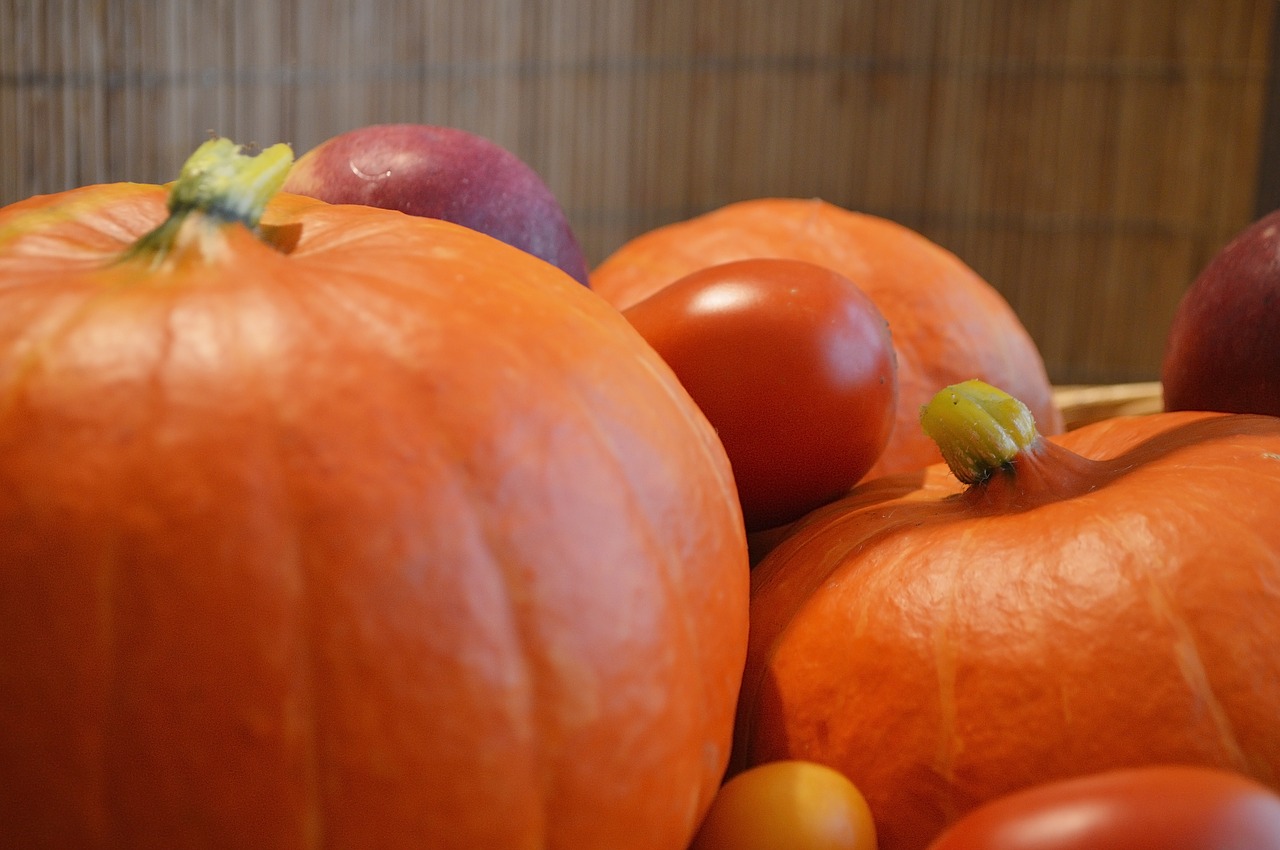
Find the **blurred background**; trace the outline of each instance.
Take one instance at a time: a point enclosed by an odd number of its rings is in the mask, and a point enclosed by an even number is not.
[[[498,141],[534,167],[557,193],[593,264],[642,231],[751,196],[814,197],[897,220],[954,251],[1005,295],[1038,343],[1055,383],[1143,382],[1157,377],[1165,332],[1180,295],[1209,257],[1258,214],[1280,205],[1271,77],[1275,0],[766,0],[148,0],[0,0],[0,204],[91,182],[171,180],[188,153],[213,131],[244,143],[290,142],[299,154],[336,133],[367,124],[404,121],[459,126]]]

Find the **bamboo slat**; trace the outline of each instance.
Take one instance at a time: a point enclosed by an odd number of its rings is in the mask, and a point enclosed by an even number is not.
[[[1274,9],[1273,0],[964,0],[803,0],[781,5],[748,0],[283,0],[273,4],[247,0],[0,0],[0,203],[91,182],[169,180],[188,151],[212,130],[245,142],[288,141],[301,151],[338,132],[372,122],[417,121],[465,127],[509,147],[536,168],[559,195],[593,262],[643,230],[746,197],[813,196],[901,221],[956,252],[1003,292],[1033,334],[1056,383],[1108,384],[1155,379],[1167,325],[1182,292],[1203,263],[1253,216]]]
[[[1163,410],[1162,384],[1158,381],[1108,385],[1068,385],[1054,388],[1054,400],[1061,410],[1067,430],[1073,430],[1081,426],[1116,416],[1153,414]]]

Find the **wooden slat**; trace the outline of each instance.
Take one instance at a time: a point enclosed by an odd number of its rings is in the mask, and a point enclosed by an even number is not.
[[[739,199],[766,195],[813,196],[901,221],[950,248],[1004,292],[1040,345],[1052,377],[1058,383],[1118,383],[1155,379],[1168,323],[1180,294],[1201,267],[1255,213],[1267,106],[1275,0],[977,0],[951,4],[912,0],[800,0],[786,7],[742,0],[361,0],[317,0],[108,3],[85,0],[0,0],[0,203],[84,183],[120,180],[163,181],[210,130],[262,145],[285,139],[300,151],[352,126],[387,121],[420,121],[465,127],[507,145],[537,169],[560,196],[593,262],[644,230]]]
[[[1068,430],[1116,416],[1129,415],[1145,415],[1163,411],[1162,384],[1158,381],[1109,385],[1067,385],[1054,388],[1054,400],[1062,411],[1065,425]]]

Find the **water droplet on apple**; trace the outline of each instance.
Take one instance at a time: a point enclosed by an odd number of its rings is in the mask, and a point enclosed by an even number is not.
[[[364,170],[355,161],[350,161],[349,165],[353,174],[362,179],[368,181],[377,181],[384,180],[391,176],[392,171],[389,167],[381,170],[369,171]]]

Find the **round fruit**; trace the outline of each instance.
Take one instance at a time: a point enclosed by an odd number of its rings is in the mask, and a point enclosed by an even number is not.
[[[1158,765],[1105,772],[1039,785],[1005,796],[970,812],[931,844],[928,850],[1229,850],[1280,850],[1280,796],[1268,788],[1235,772],[1195,767]]]
[[[286,179],[283,190],[341,204],[361,204],[457,223],[491,236],[559,267],[581,284],[589,284],[587,262],[564,211],[551,189],[527,163],[494,141],[458,128],[405,123],[371,125],[353,129],[324,141],[301,156]]]
[[[1242,231],[1210,261],[1181,299],[1168,334],[1161,375],[1167,410],[1203,410],[1280,415],[1280,210],[1263,217]]]
[[[830,269],[852,280],[875,304],[889,324],[896,353],[899,391],[895,429],[869,477],[900,471],[915,471],[941,459],[935,446],[920,431],[915,414],[939,389],[975,377],[1006,389],[1029,406],[1045,434],[1059,433],[1063,426],[1040,353],[1024,326],[1003,296],[954,254],[909,228],[883,218],[844,209],[818,199],[760,198],[730,204],[702,215],[641,234],[618,248],[591,273],[592,288],[623,310],[686,275],[705,267],[742,259],[773,257],[808,261]]]
[[[875,826],[867,803],[856,787],[841,773],[818,763],[801,760],[782,760],[761,765],[734,776],[719,791],[689,850],[876,850]]]
[[[732,465],[747,529],[754,531],[780,526],[847,492],[874,466],[893,429],[897,395],[894,349],[887,324],[875,305],[850,280],[824,267],[798,260],[758,259],[721,264],[696,271],[625,310],[624,315],[666,361],[716,429]]]

